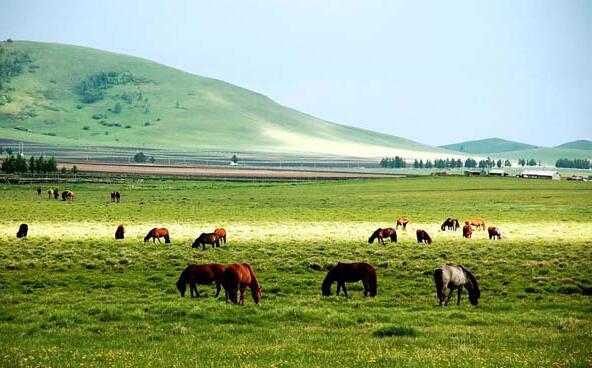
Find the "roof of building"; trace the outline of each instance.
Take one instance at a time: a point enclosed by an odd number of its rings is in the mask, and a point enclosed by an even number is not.
[[[539,170],[524,170],[522,173],[522,175],[534,176],[552,176],[560,174],[557,172],[559,171]]]

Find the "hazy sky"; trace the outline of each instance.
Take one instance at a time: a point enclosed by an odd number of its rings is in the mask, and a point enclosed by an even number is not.
[[[592,139],[592,1],[546,0],[525,1],[345,1],[320,0],[150,1],[36,1],[0,0],[0,37],[81,45],[139,56],[194,73],[216,78],[260,92],[283,104],[331,121],[385,132],[436,145],[495,136],[542,145],[554,145],[578,138]]]

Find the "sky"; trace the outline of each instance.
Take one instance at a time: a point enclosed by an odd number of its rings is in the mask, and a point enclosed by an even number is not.
[[[265,94],[280,103],[330,121],[404,137],[433,145],[440,145],[475,139],[498,137],[544,146],[551,146],[577,139],[592,139],[592,0],[451,1],[326,0],[156,1],[103,1],[0,0],[0,39],[8,38],[80,45],[142,57],[197,74],[222,80]]]

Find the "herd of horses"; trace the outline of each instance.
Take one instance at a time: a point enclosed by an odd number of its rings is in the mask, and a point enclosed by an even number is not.
[[[185,296],[187,285],[189,285],[191,297],[199,297],[197,285],[216,284],[216,298],[223,287],[225,291],[225,300],[240,305],[244,305],[244,293],[248,287],[256,304],[260,302],[262,295],[262,289],[253,269],[248,263],[226,265],[220,264],[193,264],[186,267],[181,273],[176,285],[182,297]],[[375,297],[378,291],[377,272],[373,266],[365,262],[347,263],[339,262],[329,270],[321,285],[321,296],[330,296],[332,285],[337,282],[336,296],[342,291],[345,297],[348,297],[346,283],[363,282],[364,296]],[[477,305],[480,293],[476,277],[464,267],[445,264],[434,270],[433,274],[439,305],[447,305],[454,290],[458,291],[457,305],[460,305],[462,291],[466,289],[471,305]],[[394,243],[398,242],[397,231],[400,226],[405,232],[410,221],[408,217],[400,216],[396,218],[395,227],[379,228],[372,233],[367,242],[371,244],[376,240],[384,246],[387,237]],[[192,244],[192,248],[202,247],[205,252],[207,243],[213,248],[220,247],[221,241],[226,245],[227,235],[225,228],[218,227],[212,233],[201,233]],[[486,225],[482,218],[467,218],[462,229],[463,238],[472,238],[473,228],[485,230]],[[144,242],[164,239],[166,245],[172,242],[168,228],[151,228],[144,238]],[[460,227],[458,219],[448,217],[439,228],[443,231],[457,231]],[[416,229],[417,243],[432,244],[432,239],[425,229]],[[502,233],[495,225],[487,228],[490,239],[501,239]],[[18,238],[26,237],[29,229],[27,224],[21,224],[17,233]],[[66,190],[61,193],[62,201],[73,201],[74,195],[73,191]],[[125,229],[121,223],[115,231],[115,239],[124,239]],[[61,192],[53,188],[48,190],[48,199],[59,199]],[[117,191],[112,191],[110,201],[119,203],[122,195]],[[37,194],[41,195],[42,190],[38,187]],[[445,290],[449,290],[448,296]]]

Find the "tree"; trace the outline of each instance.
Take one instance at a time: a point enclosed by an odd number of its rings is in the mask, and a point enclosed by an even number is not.
[[[237,164],[238,162],[238,158],[236,154],[233,154],[232,158],[231,156],[231,161],[232,163]]]
[[[502,165],[502,163],[501,159],[498,159],[497,164],[496,166],[501,169]]]
[[[120,113],[122,108],[121,109],[121,104],[118,102],[117,102],[114,107],[112,111],[114,111],[112,112],[118,114]]]
[[[74,175],[75,175],[80,171],[78,170],[76,165],[73,165],[71,169],[71,173]]]
[[[13,149],[11,147],[7,147],[6,149],[6,153],[9,155],[12,155],[13,153]]]
[[[529,166],[536,166],[537,164],[537,163],[534,159],[530,159],[527,164]]]
[[[477,161],[471,158],[467,158],[465,161],[464,166],[466,168],[475,168],[477,165]]]
[[[36,161],[36,168],[38,173],[43,172],[47,172],[46,167],[46,163],[43,157],[44,156],[39,156]]]
[[[420,168],[419,167],[419,162],[416,158],[414,161],[413,167],[416,169]]]
[[[505,160],[504,166],[507,167],[512,167],[510,160]]]
[[[60,170],[61,174],[64,175],[67,173],[67,170],[65,166],[62,166]]]
[[[35,171],[37,166],[36,165],[36,161],[34,156],[31,156],[29,160],[29,169],[32,175]],[[38,167],[37,170],[38,171],[39,171]]]
[[[154,164],[155,162],[155,157],[153,156],[151,156],[149,160],[150,162],[150,163]]]
[[[146,162],[147,158],[147,157],[143,152],[139,152],[134,155],[134,161],[140,163],[142,163]]]
[[[57,162],[55,158],[55,157],[52,156],[49,160],[47,160],[45,167],[46,171],[50,173],[57,172]]]

